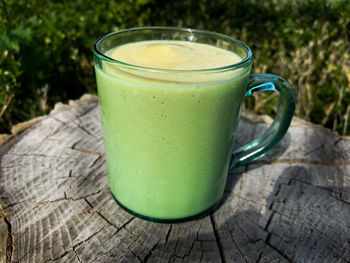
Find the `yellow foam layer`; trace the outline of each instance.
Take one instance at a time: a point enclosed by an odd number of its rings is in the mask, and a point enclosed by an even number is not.
[[[116,60],[126,63],[134,65],[146,67],[179,70],[187,70],[210,69],[223,67],[235,64],[243,60],[238,55],[230,51],[205,44],[185,41],[169,41],[157,40],[155,41],[144,41],[136,42],[120,46],[109,51],[106,55]]]

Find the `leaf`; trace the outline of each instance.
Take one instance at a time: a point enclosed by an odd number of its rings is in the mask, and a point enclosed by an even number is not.
[[[11,49],[17,52],[17,54],[20,50],[20,46],[18,42],[19,41],[12,40],[11,43]]]
[[[30,42],[32,38],[32,30],[28,28],[24,28],[21,26],[15,29],[10,32],[11,36],[15,37],[13,38],[18,38],[23,41],[26,42]]]
[[[4,33],[3,32],[0,36],[0,50],[2,51],[6,50],[10,50],[11,48],[11,42],[8,36]]]
[[[0,35],[0,50],[13,50],[17,52],[18,53],[20,49],[19,42],[14,39],[13,39],[9,36],[5,34],[1,34],[3,35]]]

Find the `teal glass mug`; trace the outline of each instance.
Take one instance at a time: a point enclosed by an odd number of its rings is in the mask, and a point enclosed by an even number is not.
[[[127,211],[137,216],[148,220],[162,222],[178,222],[200,217],[212,211],[222,198],[228,172],[263,155],[278,143],[289,127],[295,108],[295,94],[288,82],[278,76],[267,74],[250,74],[252,59],[252,53],[248,46],[232,37],[208,31],[165,27],[150,27],[125,30],[109,34],[98,39],[93,46],[94,59],[104,139],[109,187],[114,198]],[[200,43],[232,52],[240,57],[240,61],[234,64],[216,68],[194,69],[183,69],[151,68],[113,59],[110,52],[121,46],[142,41],[146,42],[152,40]],[[272,90],[280,93],[280,104],[274,121],[267,131],[256,139],[233,152],[234,143],[241,105],[245,97],[264,90]]]

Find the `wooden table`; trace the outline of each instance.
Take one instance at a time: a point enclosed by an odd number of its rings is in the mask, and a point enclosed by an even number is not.
[[[323,128],[294,118],[288,133],[277,147],[263,158],[237,170],[229,176],[224,199],[218,209],[210,215],[199,220],[178,224],[162,224],[148,222],[134,217],[123,210],[115,203],[108,190],[102,135],[97,97],[85,94],[79,101],[73,101],[68,105],[58,104],[49,115],[15,127],[11,136],[1,136],[0,161],[0,262],[198,262],[350,262],[350,141]],[[268,117],[258,117],[254,115],[248,115],[241,119],[238,133],[237,144],[243,144],[265,130],[271,121]]]

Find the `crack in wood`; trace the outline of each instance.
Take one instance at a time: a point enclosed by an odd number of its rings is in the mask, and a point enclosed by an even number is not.
[[[302,180],[294,178],[293,178],[289,180],[291,181],[289,182],[299,182],[299,183],[311,186],[315,188],[321,189],[331,193],[336,194],[339,198],[335,199],[340,201],[348,204],[345,200],[345,202],[344,201],[340,199],[340,191],[336,191],[332,188],[329,188],[318,185],[315,185],[307,181]]]
[[[267,238],[265,239],[268,239],[270,234],[268,230],[268,228],[271,223],[273,217],[276,212],[277,211],[275,211],[271,209],[271,211],[272,211],[270,216],[269,217],[265,227],[264,228],[265,231],[268,232]],[[273,206],[274,202],[272,202],[271,204],[271,208]]]
[[[80,262],[82,262],[78,255],[77,256],[76,250],[80,245],[86,242],[87,242],[95,236],[100,232],[101,232],[103,228],[100,229],[84,240],[83,240],[71,247],[67,248],[65,252],[59,256],[55,258],[48,259],[44,261],[41,262],[44,263],[45,263],[53,261],[57,261],[63,258],[69,253],[72,251],[76,256]],[[28,253],[22,257],[22,258],[18,260],[20,262]]]
[[[71,149],[73,149],[74,150],[77,144],[81,142],[83,140],[81,139],[78,140],[72,144]]]
[[[258,205],[261,204],[253,200],[249,199],[246,198],[238,194],[232,192],[232,195],[235,196],[240,199],[244,201],[253,203]]]
[[[172,255],[176,255],[176,249],[178,245],[179,241],[179,237],[177,235],[177,238],[175,244],[173,248]],[[178,232],[176,234],[180,233],[179,232],[179,228],[178,227]]]
[[[203,252],[203,251],[202,249],[200,257],[199,262],[202,262]]]
[[[281,256],[287,260],[289,262],[291,262],[289,258],[289,257],[286,256],[281,254],[280,252],[275,249],[270,245],[270,241],[272,234],[268,229],[270,225],[275,214],[279,214],[283,216],[283,214],[278,211],[274,210],[273,207],[276,201],[277,200],[272,200],[272,201],[268,208],[271,212],[271,213],[265,226],[264,229],[268,234],[267,234],[265,242],[267,244]],[[279,193],[282,185],[290,185],[292,181],[292,178],[290,178],[287,183],[280,183],[278,186],[277,190],[274,195],[277,196]],[[281,240],[283,240],[282,236],[281,238],[280,236]]]
[[[76,123],[76,126],[72,126],[56,117],[52,115],[50,115],[50,119],[51,118],[58,122],[67,127],[73,128],[77,128],[79,129],[89,136],[96,138],[97,137],[92,134],[82,126],[78,123]],[[80,121],[79,119],[78,121]]]
[[[247,259],[245,258],[243,253],[239,247],[234,239],[233,233],[230,231],[229,231],[231,238],[232,241],[236,247],[238,252],[240,253],[242,259],[247,263],[248,263]]]
[[[310,154],[318,151],[322,149],[326,146],[324,141],[321,145],[307,152],[305,152],[305,156],[311,155]]]
[[[4,221],[7,226],[7,231],[8,235],[7,239],[6,256],[6,263],[11,263],[13,259],[14,255],[14,238],[12,234],[12,227],[11,223],[8,219],[8,218],[1,205],[0,203],[0,217],[3,218]]]
[[[168,240],[171,230],[172,230],[172,226],[171,224],[166,235],[165,240],[165,244],[169,243],[168,242]]]
[[[175,260],[172,260],[173,258],[176,259],[183,261],[183,258],[178,256],[174,254],[173,256],[172,254],[168,262],[172,262]]]
[[[343,138],[338,138],[333,144],[332,146],[334,147],[335,146],[341,141],[343,140]],[[344,138],[344,139],[346,139]]]
[[[72,150],[75,150],[83,153],[95,155],[102,157],[106,156],[105,155],[105,153],[99,152],[94,151],[80,148],[72,148]]]
[[[79,124],[77,124],[78,129],[79,128],[92,137],[96,138],[96,136],[89,131],[84,127]]]
[[[289,180],[288,183],[280,183],[277,187],[277,189],[274,195],[274,196],[278,196],[279,193],[281,189],[282,185],[290,185],[291,180]],[[271,210],[272,206],[272,205],[274,201],[272,201],[269,207]]]
[[[203,224],[202,221],[201,223],[196,234],[196,237],[194,241],[200,241],[199,238],[199,233]]]
[[[79,262],[83,262],[82,261],[76,251],[74,247],[73,246],[73,251],[75,255]]]
[[[237,224],[236,224],[245,236],[246,236],[249,241],[257,247],[256,244],[257,243],[260,241],[266,241],[260,238],[256,239],[251,239],[244,229],[239,223],[238,221]],[[254,223],[258,228],[262,228],[259,225],[255,224],[255,222],[251,222]]]
[[[292,259],[282,251],[280,250],[276,247],[272,245],[269,241],[268,239],[266,242],[268,246],[272,249],[282,257],[290,263],[294,263],[296,262]]]
[[[256,263],[260,262],[261,259],[263,254],[263,250],[262,249],[259,253],[259,254],[255,262]]]
[[[60,123],[64,125],[65,126],[69,126],[67,123],[59,119],[52,115],[50,115],[51,118]]]
[[[263,247],[255,245],[260,242],[262,242],[261,241],[265,243],[265,242],[267,238],[264,239],[259,238],[255,240],[251,239],[242,226],[237,221],[237,225],[242,232],[247,238],[250,242],[252,244],[256,247],[258,251],[257,253],[259,253],[255,262],[259,262],[260,261],[263,254]],[[270,217],[267,226],[270,223]],[[256,224],[257,227],[260,228],[261,228],[260,226]],[[264,228],[267,228],[263,230],[265,230],[268,228],[266,227]],[[268,233],[267,237],[268,237],[269,233]],[[245,258],[246,262],[249,262],[246,260]],[[251,222],[254,223],[256,222]]]
[[[139,260],[139,262],[143,262],[141,258],[134,253],[130,248],[131,244],[128,248],[127,246],[128,251],[132,253],[133,256]]]
[[[97,192],[89,194],[85,196],[77,198],[67,197],[66,192],[64,192],[64,197],[62,198],[57,199],[53,200],[48,200],[34,203],[37,205],[45,205],[57,202],[66,201],[73,201],[86,200],[84,199],[98,194],[103,190],[98,190]],[[26,201],[28,201],[27,199]],[[32,201],[31,203],[33,203]]]
[[[265,226],[264,229],[268,234],[265,241],[269,239],[271,234],[268,230],[268,228],[272,221],[272,219],[276,212],[273,208],[274,204],[276,201],[277,200],[272,200],[270,206],[269,204],[268,208],[271,212],[271,213]],[[279,193],[281,189],[282,185],[290,185],[292,180],[290,177],[287,183],[279,183],[277,187],[277,191],[274,194],[274,196],[278,196]]]
[[[129,223],[135,219],[135,217],[133,217],[131,218],[121,226],[118,228],[117,229],[110,237],[109,239],[113,238],[116,234],[117,234],[123,229],[132,235],[135,235],[129,231],[125,228]]]
[[[93,210],[93,211],[91,212],[96,213],[110,225],[117,229],[118,229],[118,227],[107,219],[100,211]],[[84,199],[89,206],[94,209],[93,205],[86,199],[88,198],[84,198]]]
[[[197,232],[197,236],[196,240],[194,240],[193,241],[191,245],[191,246],[188,251],[184,256],[183,258],[188,257],[191,253],[193,248],[196,241],[201,242],[203,242],[198,240],[197,241],[198,237],[198,232],[200,231]]]
[[[103,227],[100,228],[100,229],[91,235],[87,238],[79,242],[73,246],[72,247],[73,251],[80,246],[80,245],[89,241],[95,236],[102,231]]]
[[[129,232],[125,227],[135,219],[134,215],[133,217],[132,217],[120,227],[120,229],[124,228],[125,230]]]
[[[144,263],[148,262],[148,261],[152,254],[155,249],[159,243],[159,240],[151,249],[143,259],[143,260],[140,261],[142,262],[146,262]]]
[[[78,148],[75,146],[80,142],[82,141],[80,140],[79,140],[74,143],[73,144],[70,148],[70,149],[82,152],[83,153],[85,153],[99,156],[100,157],[104,157],[105,155],[105,153],[94,151],[86,149]],[[93,165],[101,158],[97,158],[89,168],[93,167]]]
[[[218,247],[221,260],[221,262],[226,263],[226,258],[225,258],[223,245],[221,241],[220,236],[218,232],[218,229],[212,212],[210,215],[210,219],[212,226],[215,237],[216,242]]]
[[[88,167],[90,168],[94,167],[97,162],[101,159],[101,156],[97,156],[99,157],[95,159],[97,160],[93,161],[93,163]]]
[[[80,121],[80,118],[78,117],[82,117],[87,115],[92,111],[96,109],[96,107],[99,107],[98,102],[96,97],[96,101],[89,102],[91,103],[91,106],[87,108],[84,112],[80,113],[79,114],[79,115],[74,114],[74,117]],[[88,105],[90,104],[86,104],[84,105]]]
[[[23,203],[29,201],[27,202],[32,202],[30,200],[34,199],[35,198],[31,198],[27,200],[22,200],[18,202],[7,204],[9,205],[4,206],[4,209],[8,209],[12,207]]]
[[[68,254],[70,254],[68,253],[72,251],[70,250],[68,250],[66,251],[58,257],[45,260],[46,261],[42,261],[42,263],[53,262],[57,261],[63,258]],[[17,261],[20,262],[24,257],[24,256],[19,260]],[[26,256],[28,253],[25,255]]]

